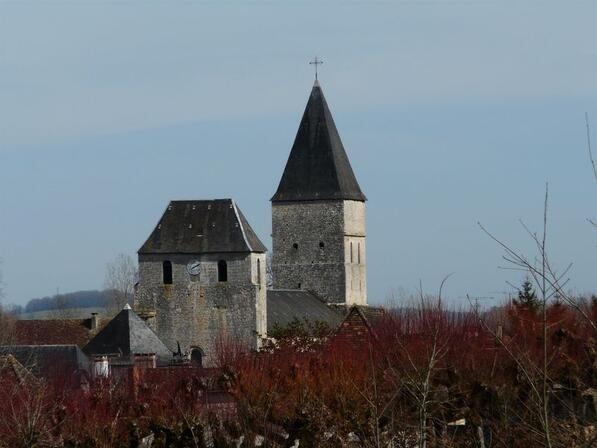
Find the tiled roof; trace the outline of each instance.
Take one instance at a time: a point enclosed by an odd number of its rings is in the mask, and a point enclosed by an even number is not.
[[[15,334],[14,345],[39,345],[72,344],[82,348],[90,340],[90,319],[49,319],[47,320],[17,320],[15,323]]]
[[[355,305],[350,307],[347,314],[341,324],[337,329],[335,335],[335,340],[349,343],[357,345],[369,336],[376,337],[375,326],[385,315],[385,311],[383,308],[364,306],[359,306]]]

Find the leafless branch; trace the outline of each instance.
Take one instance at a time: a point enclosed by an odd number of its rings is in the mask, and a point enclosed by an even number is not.
[[[597,180],[597,167],[593,157],[591,145],[590,130],[589,120],[587,111],[585,113],[586,131],[588,151],[595,179]]]

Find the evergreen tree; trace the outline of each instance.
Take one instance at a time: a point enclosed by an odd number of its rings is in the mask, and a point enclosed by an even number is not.
[[[537,311],[539,307],[539,302],[535,291],[531,282],[527,276],[523,282],[518,292],[518,299],[514,299],[514,304],[518,307],[525,308],[533,312]]]

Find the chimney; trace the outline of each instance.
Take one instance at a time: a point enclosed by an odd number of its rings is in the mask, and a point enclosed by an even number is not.
[[[93,312],[92,314],[91,312],[91,330],[95,330],[98,328],[100,319],[97,312]]]

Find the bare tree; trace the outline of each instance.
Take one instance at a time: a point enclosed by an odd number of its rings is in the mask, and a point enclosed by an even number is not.
[[[4,414],[4,418],[0,420],[0,432],[7,437],[5,446],[39,447],[46,446],[56,446],[56,440],[55,431],[63,421],[64,417],[60,412],[62,405],[51,393],[46,382],[35,378],[25,369],[21,366],[22,372],[20,380],[11,387],[3,387],[0,391],[0,400],[7,405]]]
[[[14,318],[4,311],[2,304],[2,301],[4,297],[2,276],[2,272],[0,268],[0,345],[7,345],[11,343],[14,335]]]
[[[524,222],[520,221],[522,226],[535,244],[537,251],[536,257],[530,259],[524,254],[514,249],[499,239],[490,232],[480,223],[478,224],[482,231],[498,244],[505,252],[503,258],[508,264],[505,269],[517,270],[529,274],[538,288],[540,299],[543,305],[552,298],[557,297],[581,315],[593,329],[597,332],[597,322],[595,322],[585,304],[564,290],[569,280],[566,276],[572,267],[572,263],[568,264],[562,271],[557,271],[550,259],[547,249],[547,222],[548,188],[546,184],[544,205],[543,228],[542,236],[530,231]]]
[[[10,345],[14,342],[15,320],[13,316],[3,310],[2,305],[0,305],[0,346],[5,345]]]
[[[426,336],[426,343],[425,356],[421,359],[422,363],[415,363],[412,353],[405,352],[412,371],[406,370],[404,385],[409,395],[413,398],[418,410],[418,447],[426,448],[429,440],[429,409],[432,402],[432,378],[436,371],[440,359],[444,356],[447,346],[447,342],[442,336],[443,325],[442,310],[442,291],[446,281],[452,274],[448,274],[442,281],[439,290],[437,302],[428,300],[424,297],[422,284],[419,289],[420,301],[420,307],[419,311],[423,330],[422,334]]]
[[[2,261],[0,258],[0,305],[1,305],[4,298],[4,287],[2,271],[1,267]]]
[[[65,296],[58,293],[54,298],[54,306],[49,315],[52,319],[66,319],[73,318],[74,310],[70,308],[69,304]]]
[[[549,412],[550,380],[548,369],[549,360],[552,355],[548,348],[548,332],[549,326],[547,314],[548,302],[552,299],[559,299],[583,317],[590,327],[597,332],[597,324],[583,303],[565,291],[564,287],[568,283],[567,274],[573,265],[569,263],[563,271],[559,272],[554,268],[548,255],[547,245],[548,201],[548,185],[546,184],[544,201],[543,228],[540,234],[533,232],[521,221],[521,225],[531,238],[535,245],[537,253],[533,258],[529,258],[523,253],[519,252],[500,240],[479,223],[481,229],[505,251],[503,258],[509,265],[503,268],[526,272],[537,286],[542,329],[542,358],[540,365],[529,360],[525,353],[519,353],[515,347],[511,347],[480,318],[478,311],[476,313],[487,331],[491,333],[517,365],[530,386],[536,405],[535,411],[539,419],[544,446],[549,447],[553,446]]]
[[[590,129],[588,113],[586,111],[585,113],[586,132],[587,142],[588,152],[594,178],[597,180],[597,166],[593,157],[592,148],[591,146]]]
[[[126,254],[121,253],[112,261],[107,264],[104,287],[111,292],[110,302],[108,306],[112,311],[117,310],[125,304],[130,302],[133,298],[134,286],[136,282],[138,269],[136,263],[132,257]]]
[[[536,244],[538,256],[535,260],[531,261],[524,255],[513,250],[498,240],[480,224],[481,229],[502,247],[506,252],[503,257],[509,264],[511,269],[522,270],[530,274],[538,288],[542,319],[543,356],[542,363],[539,369],[541,378],[539,386],[533,381],[531,373],[524,366],[520,359],[499,340],[502,345],[518,364],[536,396],[540,409],[539,414],[545,446],[551,448],[552,444],[550,422],[548,410],[549,401],[548,384],[549,379],[548,372],[548,332],[547,309],[548,301],[562,290],[560,282],[572,266],[567,267],[563,274],[559,275],[550,267],[547,252],[547,222],[548,200],[548,187],[546,183],[544,202],[543,227],[541,235],[531,232],[525,224],[520,222]]]

